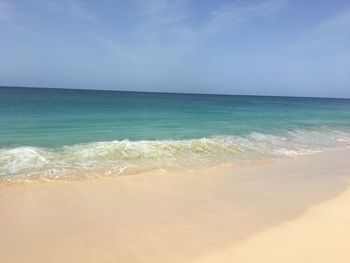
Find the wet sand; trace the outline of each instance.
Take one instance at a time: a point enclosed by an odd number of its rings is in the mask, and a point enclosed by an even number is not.
[[[227,166],[187,172],[150,172],[136,175],[76,182],[58,183],[16,184],[0,188],[0,262],[191,262],[345,262],[350,260],[350,253],[347,248],[350,243],[350,190],[349,186],[350,170],[350,150],[338,150],[319,154],[301,156],[295,159],[236,167]]]

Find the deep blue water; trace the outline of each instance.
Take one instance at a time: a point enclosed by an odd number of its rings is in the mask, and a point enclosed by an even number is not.
[[[207,137],[218,135],[244,135],[253,132],[276,134],[293,129],[317,130],[325,128],[344,130],[348,130],[350,126],[350,100],[334,99],[246,96],[202,95],[129,92],[97,91],[56,89],[49,89],[15,88],[0,88],[0,146],[52,146],[69,145],[85,142],[128,139],[130,140],[189,139]]]

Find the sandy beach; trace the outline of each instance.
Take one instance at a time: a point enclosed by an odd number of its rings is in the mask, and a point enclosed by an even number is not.
[[[74,0],[0,0],[0,263],[350,263],[350,1],[232,0],[215,1],[173,0],[124,0],[112,1]]]
[[[346,262],[350,260],[350,189],[349,185],[350,169],[349,160],[350,150],[335,150],[323,153],[299,156],[298,158],[236,167],[224,166],[193,171],[171,172],[154,171],[136,175],[84,181],[19,184],[0,187],[0,224],[2,228],[0,238],[0,261],[8,263],[17,262],[187,262],[334,262]]]

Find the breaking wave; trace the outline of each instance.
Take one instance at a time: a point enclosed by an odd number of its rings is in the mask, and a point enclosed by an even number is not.
[[[167,168],[195,167],[228,162],[248,162],[254,160],[283,158],[303,154],[318,152],[337,147],[342,147],[349,145],[350,133],[334,130],[318,131],[296,130],[287,132],[281,135],[274,135],[258,133],[254,133],[244,136],[217,136],[208,138],[181,140],[129,141],[130,140],[97,142],[67,146],[52,149],[48,148],[28,147],[4,148],[0,149],[0,179],[7,180],[15,178],[34,179],[38,178],[51,180],[60,179],[65,180],[74,179],[74,174],[83,171],[87,174],[92,174],[96,176],[117,175],[129,172],[148,169]]]

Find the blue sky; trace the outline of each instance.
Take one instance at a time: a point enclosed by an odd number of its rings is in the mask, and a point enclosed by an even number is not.
[[[346,0],[323,1],[319,0],[225,0],[127,0],[96,1],[80,0],[0,0],[0,85],[70,88],[105,89],[208,93],[350,97],[350,2]]]

